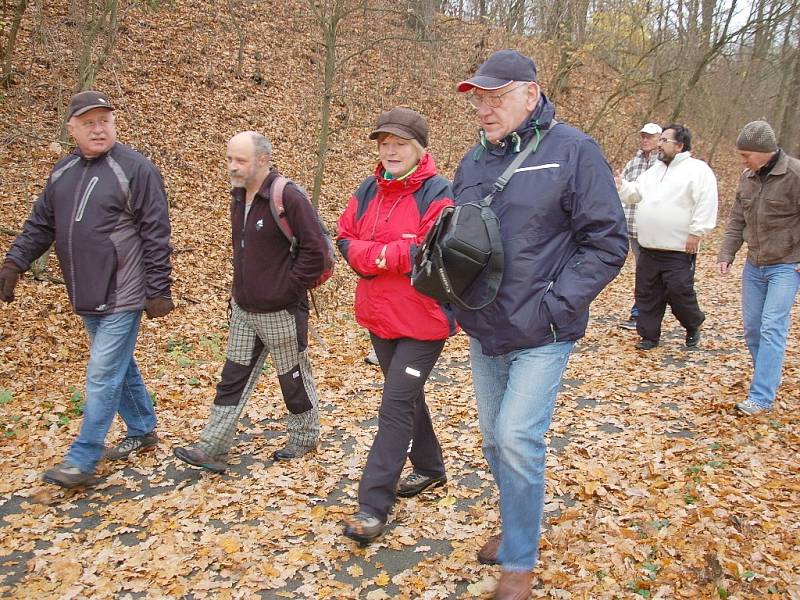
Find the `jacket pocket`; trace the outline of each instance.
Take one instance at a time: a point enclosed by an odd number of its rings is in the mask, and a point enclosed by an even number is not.
[[[118,262],[116,250],[112,243],[99,244],[94,240],[86,240],[84,244],[74,246],[72,257],[74,272],[73,286],[74,292],[75,310],[80,313],[105,313],[114,307],[115,286]]]

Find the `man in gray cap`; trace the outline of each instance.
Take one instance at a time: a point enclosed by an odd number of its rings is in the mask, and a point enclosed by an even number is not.
[[[625,260],[628,242],[623,212],[610,168],[595,141],[582,132],[555,120],[555,108],[537,84],[535,62],[512,49],[492,53],[474,77],[460,83],[457,90],[468,93],[480,127],[479,142],[462,158],[453,183],[456,204],[479,203],[494,191],[491,209],[498,218],[504,253],[504,274],[493,303],[475,311],[456,309],[456,319],[470,338],[470,358],[483,443],[483,451],[499,489],[502,533],[490,537],[478,553],[480,563],[501,564],[502,572],[494,600],[525,600],[531,596],[532,571],[538,560],[545,491],[544,480],[547,431],[553,414],[556,397],[573,345],[586,333],[590,303],[618,273]],[[488,278],[481,276],[464,297],[469,305],[485,293]]]
[[[151,161],[132,149],[117,142],[112,103],[105,94],[87,90],[73,96],[69,102],[67,128],[77,147],[73,153],[61,159],[55,166],[24,227],[12,245],[0,270],[0,299],[11,303],[19,276],[54,243],[74,311],[82,317],[90,340],[90,354],[87,367],[85,400],[81,430],[62,463],[44,472],[43,480],[68,488],[86,485],[92,480],[96,465],[103,456],[111,460],[127,458],[133,451],[154,450],[158,440],[155,431],[156,419],[153,405],[133,356],[143,309],[150,318],[162,317],[173,309],[171,294],[171,254],[168,206],[161,175]],[[104,440],[118,412],[128,428],[122,443],[105,451]]]
[[[738,137],[736,147],[745,169],[741,176],[717,260],[717,273],[723,276],[728,274],[735,255],[743,243],[747,242],[748,250],[742,276],[742,307],[745,340],[753,361],[754,371],[747,398],[735,406],[744,415],[754,415],[771,409],[780,383],[791,313],[800,282],[800,160],[789,156],[779,148],[772,127],[766,121],[753,121],[744,126]]]
[[[635,156],[628,161],[620,175],[621,179],[627,181],[634,181],[643,173],[658,162],[657,144],[662,129],[658,124],[650,122],[644,125],[639,132],[640,147]],[[637,237],[636,214],[636,204],[624,205],[623,208],[626,218],[630,248],[637,263],[640,255],[640,248]],[[621,324],[622,328],[636,331],[636,321],[639,314],[639,310],[634,300],[628,320]]]

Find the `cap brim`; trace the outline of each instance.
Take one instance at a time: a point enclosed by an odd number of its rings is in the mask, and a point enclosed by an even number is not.
[[[407,140],[413,139],[416,137],[411,133],[405,129],[389,124],[376,129],[369,134],[369,139],[373,140],[378,138],[381,133],[387,133],[392,134]]]
[[[458,84],[457,89],[460,92],[465,92],[471,89],[476,88],[487,90],[495,90],[503,87],[511,83],[514,80],[499,79],[486,76],[477,76],[467,80],[463,81]]]
[[[106,104],[96,104],[90,106],[84,107],[72,113],[71,117],[75,116],[79,116],[85,113],[97,108],[103,108],[111,111],[115,110],[113,106]]]

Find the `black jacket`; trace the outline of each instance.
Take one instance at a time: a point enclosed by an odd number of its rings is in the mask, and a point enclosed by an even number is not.
[[[168,205],[161,175],[153,163],[130,147],[117,143],[106,153],[93,159],[85,159],[79,150],[58,161],[50,175],[46,187],[34,205],[30,216],[6,257],[24,270],[54,242],[73,308],[79,314],[103,314],[144,309],[145,298],[170,297],[171,251]]]

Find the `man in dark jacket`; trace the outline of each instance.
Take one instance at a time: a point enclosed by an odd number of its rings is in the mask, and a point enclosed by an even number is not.
[[[272,184],[280,174],[271,168],[272,146],[264,135],[248,131],[235,135],[228,144],[227,161],[232,188],[231,214],[234,275],[232,290],[231,314],[226,359],[209,420],[196,445],[175,448],[174,455],[187,463],[220,473],[227,468],[226,456],[233,443],[240,415],[257,382],[267,355],[271,353],[288,414],[288,443],[272,455],[277,460],[289,460],[300,457],[316,448],[320,430],[317,394],[307,353],[308,315],[307,291],[321,275],[325,266],[325,239],[313,207],[299,188],[290,182],[283,191],[286,218],[297,240],[296,252],[290,252],[290,244],[276,222],[271,209]]]
[[[70,98],[67,128],[78,148],[56,164],[22,231],[13,244],[0,271],[0,299],[11,303],[19,276],[54,243],[73,308],[83,320],[92,344],[87,368],[84,412],[81,430],[62,463],[44,472],[44,480],[68,488],[88,484],[104,451],[104,441],[117,411],[127,426],[126,439],[104,453],[111,460],[126,458],[133,452],[154,449],[158,440],[155,432],[156,418],[152,402],[133,357],[143,308],[150,318],[162,317],[172,310],[170,229],[167,200],[159,170],[146,158],[127,146],[117,143],[113,107],[105,94],[87,90]]]
[[[800,160],[787,155],[779,146],[771,126],[766,121],[752,121],[743,127],[736,142],[737,150],[745,169],[741,176],[718,256],[717,271],[720,276],[728,275],[735,255],[746,240],[748,247],[742,278],[742,307],[745,340],[754,364],[753,375],[747,397],[735,406],[744,415],[754,415],[771,409],[780,383],[792,310],[800,284]]]
[[[511,49],[493,53],[472,78],[457,85],[460,92],[469,92],[481,129],[479,142],[462,158],[453,184],[456,205],[481,201],[520,151],[531,143],[537,149],[518,167],[502,192],[496,194],[491,207],[499,219],[504,251],[504,276],[495,301],[479,311],[457,310],[457,320],[470,337],[470,355],[485,455],[499,489],[502,534],[490,538],[477,554],[480,562],[503,565],[495,598],[521,600],[529,598],[533,569],[537,561],[544,500],[545,434],[549,426],[559,385],[574,343],[584,335],[591,301],[618,274],[628,252],[625,220],[611,170],[596,143],[584,133],[554,120],[554,108],[538,87],[534,61]],[[480,279],[465,298],[471,305],[483,292]]]

